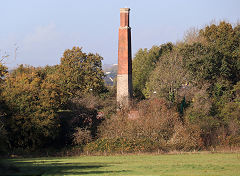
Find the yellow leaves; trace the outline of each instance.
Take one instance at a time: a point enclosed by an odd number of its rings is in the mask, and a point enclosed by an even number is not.
[[[78,47],[74,47],[70,50],[66,50],[63,55],[61,59],[61,63],[57,72],[60,78],[58,81],[59,86],[60,85],[62,90],[70,96],[74,95],[77,91],[86,92],[90,92],[91,89],[95,94],[102,91],[104,87],[104,82],[103,80],[104,74],[102,71],[102,65],[101,63],[102,57],[97,54],[93,54],[91,53],[87,54],[83,52],[82,53],[82,48]]]
[[[0,87],[3,80],[2,77],[4,77],[7,73],[7,67],[5,67],[0,61]]]
[[[81,93],[90,91],[101,92],[104,87],[102,67],[101,63],[102,57],[98,55],[90,54],[88,55],[82,52],[82,48],[77,47],[73,47],[73,49],[65,51],[61,60],[61,65],[42,68],[37,68],[21,65],[16,69],[5,77],[3,96],[7,104],[10,108],[11,116],[11,128],[15,130],[13,133],[14,142],[16,145],[21,147],[29,145],[37,146],[37,143],[45,142],[40,140],[43,136],[53,138],[59,133],[55,130],[60,127],[59,123],[57,119],[59,110],[65,106],[70,99],[77,91]],[[0,64],[0,74],[3,74],[3,70]]]
[[[2,95],[10,109],[11,113],[11,128],[14,129],[12,133],[17,134],[14,138],[16,141],[16,145],[24,146],[25,145],[29,145],[29,143],[34,143],[45,142],[38,139],[44,137],[53,137],[57,135],[57,133],[52,134],[54,129],[58,128],[56,119],[57,115],[57,110],[61,104],[60,97],[61,93],[59,88],[56,82],[57,77],[52,74],[53,72],[48,66],[47,70],[45,68],[41,68],[25,67],[21,66],[15,70],[11,73],[7,75],[6,80],[4,86],[4,90]],[[48,70],[51,74],[47,74]],[[21,141],[24,137],[25,141]]]

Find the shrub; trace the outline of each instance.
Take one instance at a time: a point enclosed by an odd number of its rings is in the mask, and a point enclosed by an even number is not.
[[[85,146],[85,151],[94,152],[137,152],[152,152],[157,151],[182,150],[187,151],[200,149],[202,145],[200,129],[196,126],[188,124],[182,124],[178,113],[174,108],[169,108],[166,102],[162,99],[152,99],[148,100],[144,100],[137,104],[134,110],[138,112],[135,118],[131,119],[128,115],[132,113],[127,110],[123,111],[118,111],[116,115],[110,118],[105,120],[102,124],[99,129],[100,133],[99,135],[99,139]]]
[[[0,122],[0,155],[5,153],[8,149],[9,146],[7,145],[9,144],[8,141],[7,132],[4,127],[1,123],[1,120]],[[0,117],[1,119],[1,115]]]
[[[73,135],[73,140],[74,144],[79,145],[79,146],[84,145],[90,142],[91,142],[92,138],[91,133],[92,132],[86,129],[83,129],[78,127]]]
[[[117,138],[108,139],[110,138],[100,138],[93,142],[86,145],[84,149],[86,153],[87,152],[97,152],[116,153],[123,153],[142,152],[150,152],[159,150],[163,151],[167,151],[167,149],[165,145],[165,142],[161,141],[154,141],[151,139],[146,138],[142,138],[132,139],[124,138],[118,137],[120,138],[115,137]]]
[[[174,123],[178,120],[178,113],[174,110],[168,108],[165,101],[160,99],[153,99],[147,100],[142,101],[137,105],[136,110],[139,114],[138,118],[133,120],[128,118],[129,111],[119,111],[116,115],[111,117],[112,118],[106,120],[100,127],[100,136],[104,138],[112,138],[121,137],[130,139],[134,139],[142,137],[148,138],[154,140],[162,139],[166,140],[169,139],[173,132]]]
[[[69,110],[65,111],[59,112],[61,121],[61,138],[59,139],[61,143],[68,144],[75,144],[80,145],[81,141],[80,143],[75,140],[74,137],[82,132],[86,129],[89,131],[91,136],[95,138],[96,134],[97,126],[101,123],[102,119],[98,117],[99,99],[99,98],[91,94],[81,94],[81,92],[77,92],[75,96],[71,99],[70,100],[68,106]]]
[[[177,124],[179,125],[175,125],[174,129],[175,131],[171,139],[169,140],[168,145],[171,146],[172,149],[180,151],[189,151],[198,150],[202,148],[203,148],[203,142],[201,138],[201,129],[196,125],[187,124],[183,125],[181,124]]]

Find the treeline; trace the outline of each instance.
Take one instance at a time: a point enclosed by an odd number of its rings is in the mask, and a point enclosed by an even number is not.
[[[136,152],[141,151],[146,152],[180,150],[186,151],[197,150],[208,150],[213,148],[232,147],[240,147],[240,24],[233,26],[229,23],[223,21],[218,24],[212,24],[200,30],[192,30],[187,33],[184,40],[175,44],[169,43],[158,46],[154,46],[150,49],[140,49],[136,54],[133,60],[133,83],[134,95],[137,102],[133,107],[132,111],[128,112],[120,112],[111,118],[104,121],[100,128],[100,138],[94,143],[89,144],[86,150],[93,151],[109,152],[113,151],[118,152]]]
[[[84,53],[80,47],[74,47],[65,51],[61,59],[61,64],[54,66],[49,66],[36,68],[34,67],[21,65],[9,73],[6,67],[1,64],[0,67],[1,81],[1,94],[0,99],[1,103],[0,110],[0,151],[4,153],[8,152],[16,152],[20,150],[32,151],[47,148],[61,148],[65,146],[72,146],[74,139],[74,134],[79,128],[90,132],[90,136],[95,137],[98,124],[102,121],[102,116],[98,115],[99,110],[104,111],[104,101],[99,102],[101,94],[103,94],[102,99],[108,96],[109,92],[104,85],[103,76],[102,65],[101,61],[102,57],[97,54],[88,53]]]
[[[146,152],[180,150],[186,151],[197,150],[202,150],[219,147],[240,147],[240,25],[233,26],[229,23],[223,21],[218,24],[212,24],[200,30],[193,30],[188,32],[183,41],[174,44],[169,43],[158,46],[154,46],[150,49],[140,49],[136,54],[133,60],[133,81],[134,99],[131,108],[116,112],[116,87],[106,87],[103,80],[104,76],[101,63],[102,57],[96,54],[82,52],[81,48],[77,47],[64,51],[60,65],[37,68],[21,65],[10,73],[4,65],[0,64],[0,100],[1,104],[0,111],[0,152],[13,152],[21,149],[34,151],[45,148],[60,148],[73,147],[85,152]]]

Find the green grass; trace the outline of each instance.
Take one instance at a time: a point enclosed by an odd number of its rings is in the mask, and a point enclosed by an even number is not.
[[[0,175],[39,175],[96,175],[100,176],[102,175],[106,176],[111,175],[113,176],[122,175],[154,176],[228,176],[240,176],[240,153],[223,154],[219,153],[213,154],[199,153],[197,154],[157,155],[133,155],[111,156],[84,156],[74,157],[52,158],[39,158],[17,159],[8,159],[2,160],[2,164],[0,166]]]

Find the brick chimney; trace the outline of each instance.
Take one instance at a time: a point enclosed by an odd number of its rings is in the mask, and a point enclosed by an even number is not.
[[[132,67],[131,38],[131,29],[129,25],[129,20],[130,8],[121,8],[120,11],[120,24],[119,31],[118,52],[118,64],[117,85],[117,102],[120,107],[125,106],[127,108],[132,97]]]

